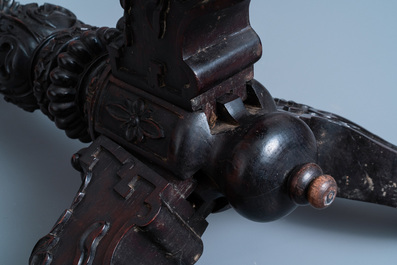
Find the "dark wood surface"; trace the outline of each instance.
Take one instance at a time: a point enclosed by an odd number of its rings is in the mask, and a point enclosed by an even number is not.
[[[324,96],[324,93],[322,91],[319,97],[322,100],[320,100],[316,97],[312,95],[309,97],[306,94],[305,99],[301,99],[294,97],[294,93],[295,89],[297,89],[302,85],[300,84],[291,84],[289,85],[294,85],[295,88],[287,92],[289,93],[282,97],[284,97],[292,98],[298,101],[304,102],[312,105],[319,106],[324,109],[332,110],[333,109],[326,108],[326,103],[324,102],[328,101],[329,98]],[[224,221],[221,227],[223,227],[227,230],[229,230],[227,227],[227,223],[231,220],[224,220]],[[276,97],[280,95],[276,93],[279,91],[275,91],[273,92],[271,87],[268,84],[268,87]],[[369,117],[373,113],[367,114],[364,113],[365,109],[362,109],[362,113],[359,114]],[[260,231],[263,231],[263,236],[264,238],[267,233],[266,232],[267,229],[262,228]],[[331,91],[336,94],[338,93],[334,90],[338,90],[333,87],[330,87],[329,90],[333,90]],[[214,249],[206,243],[206,251],[209,249]],[[244,222],[248,222],[247,224],[249,224],[251,230],[251,227],[256,227],[258,226],[254,225],[251,226],[252,223],[249,223],[248,221],[244,221]],[[262,37],[262,39],[265,44],[269,41],[266,40],[266,37]],[[309,102],[311,98],[311,96],[312,96],[316,99],[311,103]],[[314,90],[310,93],[316,95],[315,92],[320,90],[318,89]],[[242,244],[242,241],[240,237],[238,239],[238,244]],[[18,130],[22,133],[27,130],[25,129],[20,128],[22,129]],[[263,83],[267,84],[267,81],[263,76]],[[258,264],[261,264],[259,260],[261,259],[255,259]],[[260,74],[257,73],[257,77],[260,78],[262,78]],[[328,230],[326,225],[324,228],[323,226],[324,231]],[[340,102],[341,101],[337,99],[336,98],[334,102]],[[354,231],[354,226],[353,224],[350,228]],[[373,98],[372,97],[368,97],[370,98],[366,100],[373,100]],[[340,215],[344,215],[340,212],[336,212]],[[356,121],[358,120],[351,117],[348,118],[353,119]],[[65,204],[68,205],[70,201],[71,200],[67,200],[69,201]],[[46,231],[48,231],[47,227],[43,229]],[[18,149],[18,146],[17,146],[12,149]],[[327,216],[327,213],[324,212],[324,216]],[[260,248],[258,246],[257,251],[258,251],[262,248]],[[21,161],[25,161],[27,159],[21,159]],[[380,232],[380,237],[382,237],[382,232]],[[221,239],[223,235],[221,234],[219,236]],[[387,130],[386,128],[385,131],[391,131],[391,129]],[[60,212],[58,212],[55,216],[59,215]],[[389,114],[391,111],[391,114],[393,110],[389,110]],[[377,129],[381,127],[378,124]],[[35,140],[32,140],[33,138],[31,140],[32,144]],[[65,208],[64,206],[60,208],[58,209],[61,209]],[[50,226],[53,222],[53,219],[50,223]],[[230,242],[230,240],[228,241],[225,240],[224,242]],[[229,215],[231,213],[226,213],[226,215]],[[358,222],[360,221],[358,220],[353,220]],[[44,132],[47,133],[48,129]],[[265,227],[266,225],[265,226],[261,225],[261,227]],[[339,85],[343,87],[343,84]],[[351,105],[353,105],[353,103],[348,104]],[[369,129],[372,129],[367,127],[369,126],[365,126]],[[302,210],[303,212],[308,210]],[[284,223],[286,222],[282,221],[280,222]],[[235,228],[235,230],[240,230],[236,228]],[[212,232],[208,231],[206,232],[210,233]],[[44,233],[40,233],[41,236]],[[249,257],[252,257],[252,255],[249,255]],[[372,112],[376,112],[375,113],[377,112],[373,110]],[[390,216],[391,219],[394,217]],[[384,104],[385,104],[383,100],[382,102]],[[360,123],[361,124],[365,125],[366,124]],[[47,138],[44,138],[43,136],[43,138],[47,140]],[[343,114],[343,115],[348,116],[344,114],[343,112]],[[41,133],[44,133],[42,130]],[[49,136],[48,139],[51,139]],[[40,158],[41,158],[41,156],[37,157]],[[58,194],[56,191],[55,194]],[[236,219],[239,220],[239,217]],[[272,253],[270,250],[269,253]],[[6,124],[8,123],[4,123],[2,124]],[[67,165],[68,167],[68,163],[66,163]],[[228,219],[227,217],[224,219]],[[385,221],[386,223],[389,221]],[[227,238],[226,236],[223,238]],[[277,240],[275,239],[273,238],[273,240]],[[219,251],[217,251],[218,253],[219,255]],[[205,261],[201,261],[199,262],[203,262]],[[387,100],[387,96],[386,99],[384,100]],[[72,174],[76,175],[75,173]],[[265,12],[265,11],[266,10],[262,11]],[[82,17],[81,14],[80,17]],[[267,46],[265,45],[264,45],[265,47]],[[362,101],[359,102],[362,103]],[[342,112],[340,112],[341,114],[342,114]],[[361,115],[360,118],[362,118]],[[370,218],[370,216],[367,217]],[[389,227],[390,229],[392,228],[390,227]],[[231,227],[230,230],[232,230]],[[335,228],[334,228],[335,230],[337,229]],[[312,69],[315,70],[317,69]],[[361,108],[361,103],[360,106]],[[28,115],[30,114],[25,114]],[[391,138],[390,140],[392,141]],[[9,144],[11,143],[6,143]],[[74,149],[73,152],[75,151]],[[36,160],[39,161],[41,160]],[[62,210],[57,210],[60,211]],[[343,209],[342,212],[344,211]],[[236,218],[236,217],[232,217],[235,218]],[[31,229],[34,230],[36,229]],[[372,236],[372,231],[371,234]],[[238,264],[240,263],[235,263]],[[270,65],[269,67],[271,67]],[[279,71],[281,71],[280,69]],[[266,72],[265,70],[264,72]],[[304,71],[303,73],[305,73]],[[308,77],[310,77],[309,75]],[[303,87],[302,89],[304,89]],[[339,104],[341,103],[337,103]],[[336,112],[335,110],[334,112]],[[378,115],[380,115],[379,113]],[[49,127],[51,127],[50,125]],[[38,161],[37,163],[39,163]],[[214,218],[216,218],[215,216]],[[340,218],[339,216],[338,218]],[[276,226],[278,226],[277,224]],[[224,250],[223,252],[225,252]],[[205,264],[204,262],[203,264]],[[229,262],[228,264],[230,264]],[[291,97],[290,96],[291,94]],[[339,111],[338,112],[339,114]],[[14,120],[14,117],[13,118]],[[382,124],[383,126],[383,123]],[[40,134],[40,131],[39,132]],[[381,135],[382,137],[382,134]],[[11,153],[12,155],[12,152]],[[55,191],[55,188],[54,189]],[[298,222],[299,224],[299,221]],[[387,225],[386,226],[387,228]],[[248,250],[247,251],[248,253]]]

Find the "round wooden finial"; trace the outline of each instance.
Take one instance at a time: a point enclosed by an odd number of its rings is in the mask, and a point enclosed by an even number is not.
[[[315,208],[320,209],[328,207],[334,200],[336,196],[337,189],[337,185],[334,179],[329,175],[324,175],[322,169],[317,164],[313,163],[307,163],[297,168],[293,171],[289,180],[289,193],[291,198],[296,204],[301,205],[305,205],[309,204]]]
[[[309,204],[307,197],[307,192],[310,185],[313,180],[317,177],[323,174],[323,172],[319,166],[314,163],[307,163],[297,168],[293,171],[289,180],[289,190],[290,196],[295,203],[299,205],[305,205]]]
[[[318,209],[322,209],[328,207],[334,200],[336,196],[337,190],[337,186],[336,182],[332,176],[328,175],[321,175],[313,180],[310,184],[308,189],[307,198],[311,206]]]

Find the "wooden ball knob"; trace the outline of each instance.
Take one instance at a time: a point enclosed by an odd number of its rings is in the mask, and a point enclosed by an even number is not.
[[[310,184],[308,189],[307,198],[311,206],[318,209],[322,209],[328,207],[334,200],[336,196],[337,190],[337,185],[333,177],[329,175],[321,175],[313,180]]]

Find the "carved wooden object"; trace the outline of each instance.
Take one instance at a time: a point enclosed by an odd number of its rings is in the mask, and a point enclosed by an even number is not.
[[[73,156],[73,165],[82,175],[82,184],[71,207],[65,211],[49,234],[36,243],[29,264],[194,264],[201,256],[203,249],[201,237],[207,226],[206,217],[211,213],[232,207],[242,215],[254,221],[272,221],[287,215],[298,206],[310,204],[316,208],[324,208],[330,205],[336,196],[383,204],[396,207],[396,148],[341,117],[292,102],[272,98],[268,91],[253,78],[253,64],[261,57],[261,42],[250,26],[248,12],[250,0],[213,0],[207,1],[187,0],[122,0],[121,5],[125,11],[116,28],[98,28],[82,23],[68,10],[49,4],[38,6],[34,4],[22,5],[10,0],[0,0],[0,91],[8,101],[28,111],[39,109],[69,136],[92,144]]]

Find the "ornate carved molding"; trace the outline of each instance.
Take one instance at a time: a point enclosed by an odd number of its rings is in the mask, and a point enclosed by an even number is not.
[[[32,61],[36,49],[45,38],[55,32],[64,28],[79,27],[83,26],[70,11],[61,7],[49,4],[38,6],[37,4],[21,5],[12,0],[0,0],[0,7],[0,93],[4,94],[6,100],[19,106],[28,111],[32,111],[38,108],[37,103],[32,91]]]
[[[44,55],[50,50],[50,57],[41,56],[41,60],[36,67],[36,77],[34,90],[37,98],[41,100],[41,109],[51,118],[53,118],[58,128],[65,130],[67,135],[71,138],[77,138],[86,143],[91,140],[88,130],[87,120],[88,118],[85,108],[86,96],[90,95],[92,87],[92,80],[98,77],[105,66],[107,58],[107,45],[120,34],[116,29],[106,28],[92,29],[91,30],[81,29],[74,29],[65,42],[56,38],[47,44],[43,50]]]
[[[88,148],[82,150],[74,156],[73,161],[75,167],[81,170],[84,177],[82,185],[70,209],[66,210],[50,233],[39,241],[33,251],[30,261],[30,265],[70,264],[77,265],[108,264],[147,264],[146,258],[152,254],[158,264],[194,264],[201,255],[202,247],[200,236],[204,231],[207,224],[203,216],[207,216],[212,209],[210,204],[204,212],[199,215],[187,199],[194,189],[196,184],[194,180],[181,181],[169,175],[161,176],[108,138],[101,136],[94,141]]]

